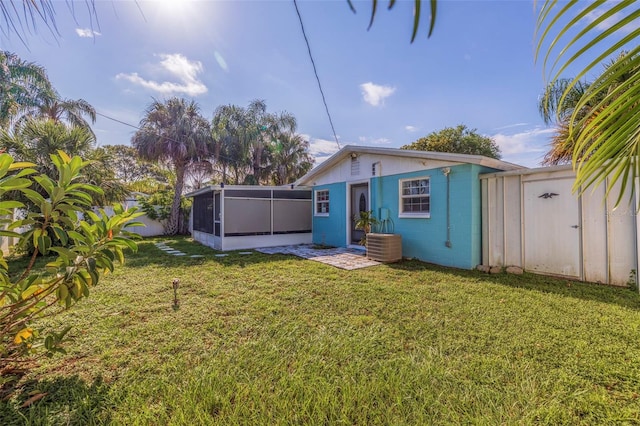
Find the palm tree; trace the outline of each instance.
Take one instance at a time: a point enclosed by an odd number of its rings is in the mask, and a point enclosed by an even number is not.
[[[261,117],[261,121],[259,125],[260,131],[253,140],[252,147],[253,172],[257,182],[268,182],[274,173],[278,173],[276,169],[276,164],[269,164],[275,160],[278,163],[279,159],[274,159],[274,155],[284,147],[280,144],[286,143],[299,142],[299,140],[293,141],[297,125],[297,120],[293,115],[287,112],[280,112],[282,113],[265,114]]]
[[[605,87],[595,87],[595,83],[579,81],[572,85],[572,79],[562,78],[550,83],[539,100],[538,109],[546,124],[556,124],[556,131],[551,140],[551,148],[544,157],[543,164],[548,165],[564,164],[569,163],[573,160],[580,161],[587,160],[597,147],[594,143],[583,144],[584,150],[576,151],[576,133],[571,130],[582,125],[588,125],[592,119],[605,106],[603,102],[608,95],[627,83],[631,77],[628,73],[619,75],[614,79],[610,81],[611,86]],[[620,62],[624,62],[628,60],[627,52],[622,52],[609,63],[605,64],[601,75],[609,73],[611,68]],[[594,92],[597,96],[592,96],[588,102],[580,102],[588,92]]]
[[[19,121],[27,117],[35,117],[51,119],[56,122],[64,122],[72,126],[80,127],[84,128],[93,133],[90,124],[84,117],[86,116],[91,120],[91,124],[95,124],[96,118],[96,109],[86,101],[82,99],[75,100],[62,98],[54,91],[50,91],[42,94],[36,100],[35,104],[26,106],[21,108]]]
[[[101,148],[95,148],[95,137],[89,130],[81,127],[69,126],[65,124],[48,119],[40,119],[28,117],[12,128],[11,132],[0,128],[0,146],[12,155],[16,160],[34,163],[39,172],[47,175],[53,179],[57,179],[57,169],[51,161],[50,156],[62,150],[70,155],[77,155],[90,162],[84,170],[83,175],[83,183],[89,183],[99,186],[104,190],[104,194],[94,194],[94,205],[105,205],[117,201],[122,201],[127,192],[122,182],[116,178],[111,157]]]
[[[246,131],[249,125],[247,114],[244,108],[233,105],[224,105],[216,109],[212,123],[212,137],[214,141],[214,156],[216,160],[216,164],[221,174],[221,183],[228,183],[229,174],[233,173],[233,180],[235,184],[239,184],[241,179],[245,176],[248,165],[249,147],[247,142]]]
[[[298,134],[288,133],[283,133],[277,139],[276,145],[272,150],[272,163],[274,171],[272,176],[273,184],[278,185],[284,185],[294,181],[309,171],[313,165],[314,160],[309,151],[309,143]]]
[[[140,128],[132,138],[132,143],[142,158],[151,161],[166,161],[171,165],[176,176],[176,182],[174,196],[166,229],[168,235],[173,235],[179,230],[179,211],[185,176],[188,166],[193,162],[209,157],[212,146],[210,124],[200,115],[199,106],[195,102],[175,97],[163,102],[154,100],[145,111],[145,116],[140,123]]]
[[[0,127],[7,129],[12,119],[23,108],[27,108],[37,105],[38,99],[48,94],[53,93],[53,89],[44,68],[34,63],[24,61],[14,54],[6,51],[0,51]]]
[[[554,85],[563,78],[563,73],[585,57],[590,58],[586,65],[567,84],[558,104],[563,105],[573,89],[599,64],[615,55],[621,49],[630,48],[624,59],[615,61],[588,86],[573,108],[567,124],[567,140],[572,141],[574,152],[572,163],[577,173],[574,190],[582,192],[607,180],[607,192],[611,191],[617,183],[621,183],[617,201],[619,203],[627,188],[627,182],[632,182],[640,177],[640,107],[640,64],[640,31],[633,29],[629,31],[628,24],[633,24],[640,14],[636,2],[627,0],[618,2],[599,1],[587,3],[572,1],[568,3],[551,0],[545,0],[540,11],[537,25],[540,35],[537,47],[537,56],[541,56],[545,67],[551,63],[550,84]],[[629,193],[631,202],[635,190],[634,186]],[[581,28],[574,30],[579,23]]]

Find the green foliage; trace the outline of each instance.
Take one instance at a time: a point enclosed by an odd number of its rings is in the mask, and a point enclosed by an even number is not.
[[[364,235],[360,242],[361,245],[366,246],[366,237],[368,233],[372,232],[372,229],[380,223],[378,219],[374,216],[373,211],[360,211],[359,214],[354,217],[355,221],[355,229],[364,231]]]
[[[24,61],[13,53],[5,51],[0,51],[0,127],[7,128],[11,120],[21,109],[36,105],[41,97],[53,92],[52,86],[49,80],[45,69],[37,64]],[[18,8],[6,6],[5,8],[6,3],[0,3],[0,10],[6,18],[5,9],[16,9]],[[24,5],[30,5],[32,2],[28,2]]]
[[[216,109],[212,123],[212,129],[216,166],[221,182],[225,183],[258,185],[265,184],[283,185],[294,181],[310,170],[313,164],[313,159],[309,152],[309,143],[296,133],[297,122],[294,116],[288,112],[268,113],[266,103],[260,100],[253,100],[246,109],[235,105],[224,105]]]
[[[411,40],[412,44],[415,41],[419,28],[420,21],[422,16],[422,0],[414,0],[413,19],[413,26]],[[430,6],[429,15],[429,23],[428,38],[432,35],[435,25],[437,9],[437,4],[438,0],[428,0]],[[378,4],[378,0],[373,0],[372,3],[371,13],[368,30],[372,27],[376,15]],[[351,10],[355,13],[356,11],[352,0],[346,0]],[[396,2],[395,0],[390,0],[387,9],[390,10],[395,6]]]
[[[56,352],[64,352],[62,345],[69,330],[42,332],[31,324],[37,318],[54,314],[89,295],[90,288],[96,285],[102,273],[114,271],[114,262],[124,263],[124,251],[128,249],[135,251],[137,247],[132,239],[135,235],[126,231],[125,227],[138,225],[131,221],[142,214],[132,209],[125,211],[121,205],[114,205],[114,214],[110,217],[101,209],[97,214],[90,210],[94,194],[103,192],[98,186],[80,182],[81,173],[89,164],[78,156],[70,157],[61,151],[50,157],[57,176],[55,180],[45,174],[38,174],[31,163],[15,163],[9,154],[0,154],[0,223],[5,226],[0,235],[19,238],[18,248],[32,243],[34,251],[25,269],[20,273],[10,272],[7,262],[0,256],[0,369],[39,349],[50,355]],[[19,191],[30,201],[33,207],[22,220],[5,219],[12,209],[24,207],[23,203],[11,199],[5,200],[5,194]],[[52,256],[42,272],[33,270],[37,254]],[[53,238],[60,240],[64,247],[53,247]],[[14,232],[18,228],[24,229],[21,233]]]
[[[291,256],[229,252],[226,257],[187,238],[164,238],[140,243],[138,252],[112,274],[103,277],[88,302],[43,323],[73,325],[74,343],[66,360],[42,359],[40,368],[23,378],[14,397],[0,401],[0,416],[6,424],[63,425],[247,425],[633,425],[639,422],[638,383],[640,376],[640,296],[625,289],[533,275],[485,274],[410,261],[349,271]],[[178,257],[163,253],[152,243],[161,241],[188,255]],[[179,310],[173,310],[172,278],[180,279]],[[27,408],[20,407],[37,392],[50,392],[46,397]]]
[[[582,193],[602,183],[606,184],[607,193],[619,186],[617,204],[621,201],[630,182],[635,182],[640,175],[638,160],[640,153],[640,83],[640,74],[636,71],[640,66],[640,32],[636,29],[628,30],[640,16],[636,1],[630,0],[615,2],[601,0],[585,3],[574,0],[567,3],[552,0],[546,0],[541,8],[537,25],[539,34],[536,55],[542,58],[544,67],[548,71],[550,86],[562,79],[564,74],[577,64],[579,70],[566,86],[558,102],[561,106],[571,97],[575,87],[579,86],[596,67],[613,57],[621,50],[629,49],[625,59],[614,62],[588,86],[572,110],[566,131],[566,138],[570,140],[575,154],[571,160],[577,174],[573,190]],[[636,185],[630,185],[629,201],[633,200]],[[602,88],[610,89],[603,94]],[[584,66],[580,64],[587,58]]]
[[[165,228],[167,233],[166,224],[171,215],[171,209],[175,193],[171,190],[159,190],[153,194],[146,196],[141,196],[137,198],[141,210],[151,219],[161,222]],[[187,223],[190,210],[192,204],[192,200],[183,196],[184,197],[180,197],[180,219],[179,224],[183,225]]]
[[[428,135],[417,140],[411,144],[402,146],[401,149],[426,151],[454,153],[473,155],[481,155],[492,158],[501,159],[500,149],[494,140],[488,137],[478,134],[476,129],[470,129],[461,124],[454,128],[450,127],[445,128],[437,132],[433,132]]]
[[[195,102],[175,97],[162,102],[156,100],[149,105],[141,122],[139,129],[132,138],[132,145],[138,152],[140,158],[154,162],[165,162],[171,166],[175,175],[174,195],[165,228],[167,233],[172,235],[179,232],[180,224],[180,200],[185,182],[185,178],[189,165],[204,158],[210,157],[213,140],[209,123],[201,116],[199,107]]]

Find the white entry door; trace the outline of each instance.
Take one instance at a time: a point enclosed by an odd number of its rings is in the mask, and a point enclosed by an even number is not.
[[[581,237],[580,220],[578,198],[571,192],[573,178],[524,182],[523,187],[524,203],[523,207],[524,217],[523,223],[524,233],[524,259],[525,269],[532,272],[560,275],[577,278],[581,278],[580,259],[580,245]]]

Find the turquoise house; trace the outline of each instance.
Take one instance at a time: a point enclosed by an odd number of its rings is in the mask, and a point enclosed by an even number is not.
[[[480,174],[501,171],[515,170],[524,168],[511,163],[480,156],[357,146],[346,146],[295,183],[312,188],[312,243],[341,247],[359,247],[362,231],[355,229],[355,219],[361,211],[371,211],[380,222],[376,232],[400,234],[402,238],[402,255],[406,258],[414,258],[441,265],[473,270],[481,262],[482,246],[481,224],[482,216]]]

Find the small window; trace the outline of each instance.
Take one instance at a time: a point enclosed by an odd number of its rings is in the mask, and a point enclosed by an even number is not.
[[[399,214],[400,217],[417,217],[426,218],[430,217],[430,182],[428,176],[416,179],[408,179],[400,181]]]
[[[329,190],[319,190],[315,192],[316,205],[315,212],[315,216],[329,216]]]

